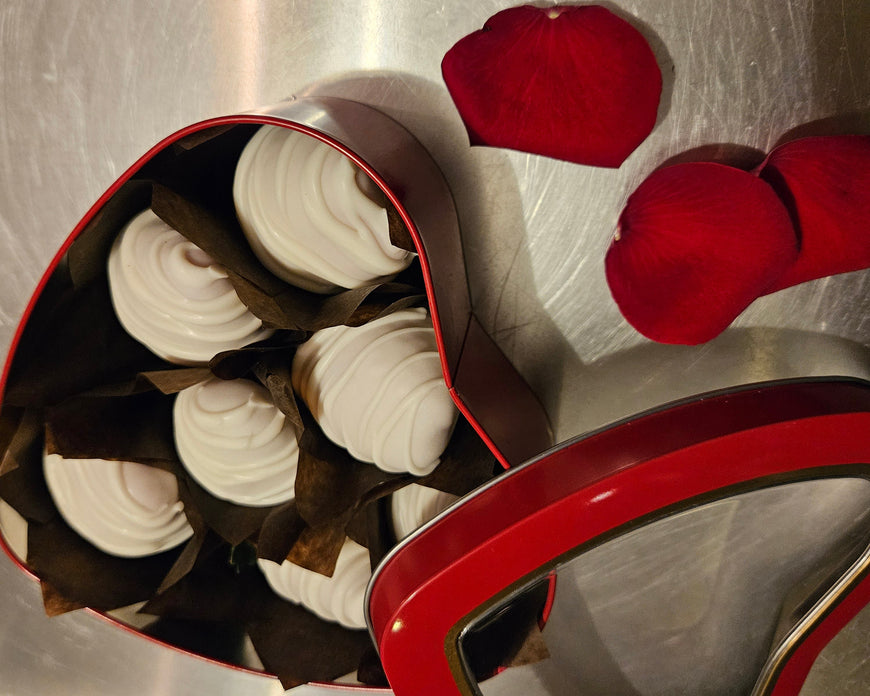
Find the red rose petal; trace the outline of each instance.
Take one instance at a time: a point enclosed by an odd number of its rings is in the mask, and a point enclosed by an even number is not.
[[[769,292],[826,276],[870,267],[870,137],[854,135],[811,137],[789,142],[773,150],[760,168],[759,176],[770,184],[780,196],[791,214],[800,242],[800,253],[796,263],[779,278]]]
[[[632,193],[619,219],[618,231],[606,255],[605,270],[611,292],[625,318],[643,335],[663,343],[698,344],[714,338],[793,263],[797,256],[797,242],[789,214],[770,186],[750,173],[720,164],[695,161],[656,170]]]
[[[484,145],[508,148],[594,166],[618,167],[649,134],[655,123],[662,84],[661,73],[648,43],[635,28],[603,7],[566,5],[547,7],[522,6],[504,10],[489,18],[483,29],[466,36],[450,49],[441,63],[444,80],[468,131],[472,145]]]

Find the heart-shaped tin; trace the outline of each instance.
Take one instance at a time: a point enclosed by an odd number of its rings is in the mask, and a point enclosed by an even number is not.
[[[429,523],[381,563],[369,588],[370,627],[395,693],[439,694],[554,694],[750,693],[754,696],[799,694],[817,657],[837,633],[870,602],[870,382],[843,378],[808,378],[759,383],[673,403],[564,443],[484,486]],[[538,637],[536,662],[483,674],[476,670],[490,623],[544,582],[554,589],[546,624]]]
[[[207,214],[230,217],[232,176],[241,151],[260,126],[276,126],[312,137],[349,158],[375,184],[376,194],[394,214],[397,233],[418,256],[413,270],[425,291],[425,301],[432,319],[442,373],[451,398],[473,430],[464,439],[508,468],[548,448],[552,439],[546,416],[534,394],[477,321],[470,301],[458,220],[448,185],[428,152],[402,125],[363,103],[328,97],[304,97],[258,111],[212,119],[183,128],[156,145],[127,170],[91,208],[55,255],[28,305],[12,344],[0,385],[2,392],[3,465],[0,471],[0,495],[21,513],[28,523],[30,549],[11,549],[13,533],[4,528],[3,547],[21,567],[42,581],[47,607],[51,613],[85,605],[101,611],[108,608],[64,596],[62,574],[48,579],[40,569],[45,551],[38,548],[44,529],[58,516],[45,499],[34,500],[45,493],[41,472],[44,418],[78,395],[118,398],[118,382],[126,380],[124,394],[135,394],[142,387],[127,379],[132,374],[169,367],[153,356],[143,359],[141,348],[102,329],[108,306],[104,292],[94,304],[89,289],[102,283],[108,250],[120,227],[146,206],[159,207],[158,199],[180,192],[202,202]],[[134,571],[119,570],[125,563],[113,561],[103,568],[82,573],[94,583],[110,578],[151,577],[145,584],[165,576],[166,565],[156,569],[138,565]],[[328,681],[344,673],[303,672],[279,675],[286,687],[310,681]],[[202,553],[213,542],[210,529],[197,531],[199,560],[187,559],[185,580],[201,570]],[[139,588],[124,588],[110,602],[113,607],[151,598]],[[64,550],[62,567],[87,566],[88,553]],[[270,673],[283,657],[266,648],[260,656]],[[284,629],[259,621],[258,632],[279,632]],[[352,642],[358,646],[369,642],[363,631]],[[233,553],[242,554],[244,544],[235,544]],[[139,631],[119,618],[118,626]],[[118,411],[111,400],[106,414]],[[455,459],[465,458],[461,444]],[[327,640],[343,647],[341,638]],[[246,562],[235,557],[236,569]],[[101,430],[91,423],[84,430]],[[319,650],[316,640],[308,650]]]

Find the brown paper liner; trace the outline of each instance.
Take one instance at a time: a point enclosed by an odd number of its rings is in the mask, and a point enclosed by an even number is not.
[[[185,136],[173,143],[172,150],[177,154],[182,154],[206,143],[238,127],[239,126],[229,125],[215,126],[204,130],[200,130]]]
[[[122,382],[141,371],[165,369],[168,365],[128,335],[116,319],[109,299],[108,288],[104,282],[97,282],[76,292],[69,288],[56,297],[50,308],[45,304],[50,299],[41,297],[38,307],[40,321],[31,330],[29,324],[16,351],[4,396],[5,405],[33,407],[55,404],[70,396],[99,386]]]
[[[296,347],[309,337],[310,333],[298,331],[282,331],[263,341],[237,350],[224,351],[216,355],[209,363],[209,368],[214,375],[224,379],[235,379],[255,374],[261,365],[266,364],[277,367],[283,363],[290,364]]]
[[[232,558],[232,547],[214,535],[210,535],[190,569],[184,576],[160,593],[153,597],[140,609],[140,613],[171,618],[243,624],[254,615],[247,586],[252,581],[250,576],[260,573],[248,562],[235,564]]]
[[[70,606],[82,605],[101,610],[111,610],[146,600],[155,595],[158,589],[179,555],[178,549],[139,559],[120,558],[103,553],[84,540],[61,520],[59,516],[45,523],[30,523],[28,530],[28,545],[27,564],[43,582],[47,582],[66,599]]]
[[[110,250],[119,232],[132,218],[137,213],[147,208],[151,199],[152,182],[139,179],[132,179],[124,184],[91,220],[70,247],[67,256],[70,281],[75,288],[84,288],[104,278],[106,274],[106,265]]]
[[[301,437],[296,479],[296,497],[292,502],[270,512],[261,525],[258,538],[258,556],[280,563],[285,559],[312,571],[331,576],[345,537],[349,536],[364,546],[382,545],[383,541],[370,538],[371,532],[367,517],[371,503],[405,481],[408,477],[383,472],[372,465],[356,461],[324,436],[303,405],[297,412],[305,427]]]
[[[541,630],[535,625],[529,627],[526,638],[506,667],[516,667],[533,664],[543,661],[551,657]]]
[[[299,513],[296,501],[292,500],[270,511],[269,515],[265,518],[258,534],[255,552],[257,556],[280,564],[289,556],[291,551],[297,544],[308,526]],[[328,559],[321,565],[331,573],[334,566],[334,559]]]
[[[173,587],[150,601],[141,609],[141,613],[163,617],[163,625],[184,622],[194,627],[217,627],[223,632],[246,631],[266,669],[279,678],[285,688],[312,681],[329,681],[355,670],[366,650],[372,647],[366,631],[353,631],[323,620],[306,610],[282,599],[273,593],[257,567],[249,565],[234,566],[227,561],[228,547],[222,546],[203,558],[195,569]]]
[[[417,253],[417,250],[407,226],[403,223],[399,214],[395,207],[384,197],[383,204],[387,211],[389,228],[389,237],[392,245],[409,252]]]
[[[14,431],[9,438],[0,465],[0,496],[23,517],[30,522],[45,523],[57,514],[45,482],[41,465],[44,437],[43,415],[40,411],[5,408],[3,414],[4,430],[14,426]]]
[[[138,631],[143,634],[191,653],[208,656],[214,660],[237,665],[246,661],[246,632],[243,626],[229,623],[207,620],[193,620],[159,617]]]
[[[227,213],[227,205],[215,206],[214,201],[202,203],[201,199],[188,197],[169,187],[156,182],[153,186],[151,201],[151,210],[167,224],[209,255],[214,261],[248,281],[270,296],[278,295],[290,286],[264,268],[259,262],[247,242],[238,223],[233,215]]]
[[[47,616],[51,617],[56,616],[79,609],[86,608],[86,605],[74,602],[63,595],[47,581],[41,581],[40,585],[44,609]]]
[[[214,497],[193,479],[188,477],[187,482],[190,492],[193,505],[201,515],[208,527],[215,531],[219,536],[232,545],[240,544],[247,540],[255,538],[266,520],[278,506],[258,507],[243,506]]]
[[[294,544],[288,548],[286,558],[310,570],[331,576],[345,537],[349,535],[364,546],[381,543],[369,538],[369,531],[365,516],[368,505],[412,479],[409,475],[387,473],[372,465],[355,460],[343,449],[327,439],[305,406],[299,405],[299,413],[305,428],[301,438],[296,480],[296,509],[306,528]],[[269,550],[275,560],[282,547],[273,545]]]
[[[189,368],[187,369],[173,369],[140,373],[138,377],[138,383],[144,386],[145,383],[157,389],[164,395],[172,395],[212,377],[212,371],[208,368]]]
[[[261,575],[261,586],[254,596],[259,600],[258,613],[261,618],[248,624],[248,633],[256,650],[266,669],[277,676],[285,689],[312,681],[331,681],[357,669],[365,652],[371,648],[371,640],[366,630],[349,630],[335,623],[324,621],[305,609],[280,598],[270,590]]]
[[[212,551],[223,542],[208,527],[201,513],[192,502],[190,491],[189,480],[178,480],[179,497],[182,502],[188,522],[193,530],[193,535],[184,545],[176,560],[162,580],[156,594],[163,592],[183,579],[187,574],[191,572],[202,555]]]
[[[71,459],[100,459],[137,462],[158,466],[177,475],[181,473],[173,442],[172,408],[173,398],[156,391],[150,391],[119,398],[115,397],[92,396],[72,397],[57,405],[46,410],[46,451]]]
[[[256,605],[250,589],[253,578],[259,574],[258,570],[233,558],[232,549],[214,536],[210,536],[194,567],[176,583],[147,602],[140,610],[141,614],[160,617],[143,630],[147,634],[182,648],[235,664],[243,664],[242,648],[248,622],[257,618]]]
[[[339,517],[366,501],[367,496],[376,495],[377,488],[402,480],[411,480],[410,475],[387,473],[372,465],[355,460],[344,450],[324,436],[306,408],[300,408],[306,428],[300,441],[300,455],[297,476],[297,504],[304,519],[312,526],[319,526]]]
[[[296,565],[329,577],[333,576],[339,554],[347,536],[345,519],[341,518],[316,528],[305,527],[286,556],[286,560]]]
[[[238,124],[230,127],[218,126],[192,134],[164,150],[146,164],[137,174],[138,178],[158,183],[180,193],[186,198],[198,200],[221,216],[230,217],[234,216],[232,190],[236,164],[244,147],[260,126],[252,124]]]
[[[362,656],[357,672],[357,677],[360,682],[376,687],[389,688],[389,683],[379,656],[377,652],[373,646],[369,646]]]
[[[293,424],[300,436],[305,427],[300,413],[298,403],[292,388],[291,379],[291,365],[286,360],[282,360],[280,356],[273,355],[260,362],[251,369],[253,373],[261,384],[267,388],[275,404]]]

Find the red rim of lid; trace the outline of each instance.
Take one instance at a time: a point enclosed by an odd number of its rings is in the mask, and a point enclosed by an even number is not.
[[[410,539],[381,564],[370,587],[370,628],[396,694],[434,694],[465,693],[466,686],[456,646],[460,632],[482,604],[582,546],[594,545],[625,530],[663,516],[694,502],[785,482],[849,474],[870,477],[870,384],[857,380],[812,379],[777,382],[718,392],[638,416],[558,447],[484,487]],[[812,632],[788,655],[771,684],[777,696],[796,693],[821,649],[870,599],[870,577],[858,577],[834,608],[812,626]]]

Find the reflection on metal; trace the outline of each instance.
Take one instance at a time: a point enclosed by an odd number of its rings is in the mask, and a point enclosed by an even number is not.
[[[870,563],[870,481],[859,479],[825,479],[794,483],[742,494],[672,515],[586,551],[558,567],[555,601],[543,634],[550,657],[535,664],[511,668],[476,686],[484,696],[517,696],[521,694],[651,696],[679,693],[729,694],[749,692],[758,679],[754,696],[766,694],[785,658]],[[789,624],[786,638],[779,645],[776,629],[787,599],[816,602],[810,611]],[[819,569],[840,568],[817,603],[816,584],[804,582],[817,576]],[[476,621],[484,620],[505,604],[504,600]]]
[[[752,696],[766,696],[775,685],[775,678],[786,661],[804,638],[829,611],[840,601],[853,585],[870,571],[870,546],[869,545],[850,568],[793,628],[777,646],[765,665],[752,692]]]

